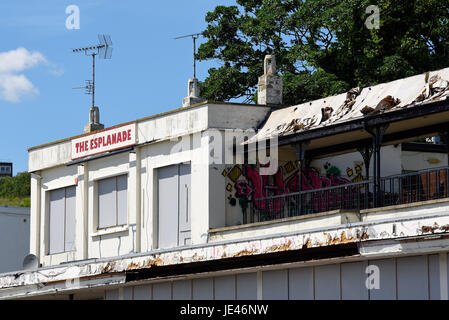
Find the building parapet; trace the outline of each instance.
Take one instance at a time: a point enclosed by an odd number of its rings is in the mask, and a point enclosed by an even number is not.
[[[271,111],[271,107],[258,105],[246,105],[233,103],[211,102],[205,101],[205,102],[197,104],[148,117],[143,118],[109,127],[103,130],[109,130],[136,122],[137,145],[141,145],[164,141],[214,128],[246,129],[249,127],[256,127],[266,118],[267,114]],[[72,160],[71,141],[93,133],[87,133],[37,146],[28,149],[29,155],[29,164],[28,171],[33,172],[67,164]],[[240,112],[240,116],[238,121],[232,117],[237,107]]]

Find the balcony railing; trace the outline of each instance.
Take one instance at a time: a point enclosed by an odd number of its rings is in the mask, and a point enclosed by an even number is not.
[[[301,215],[324,212],[339,209],[358,210],[424,201],[449,197],[449,167],[433,169],[380,178],[377,202],[375,198],[375,187],[373,179],[356,183],[349,183],[344,185],[304,191],[256,199],[249,205],[249,219],[245,223],[274,220]]]

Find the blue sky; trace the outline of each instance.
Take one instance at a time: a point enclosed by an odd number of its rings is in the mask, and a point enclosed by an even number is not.
[[[181,107],[182,98],[186,96],[188,78],[192,77],[192,42],[190,38],[173,40],[174,37],[203,31],[206,27],[205,14],[219,5],[232,5],[236,1],[226,0],[167,0],[163,1],[145,0],[112,1],[102,0],[38,0],[1,0],[0,5],[0,99],[1,120],[0,133],[0,160],[13,161],[15,174],[27,170],[27,148],[37,145],[80,134],[87,122],[91,98],[80,91],[71,88],[85,85],[84,81],[91,78],[91,60],[82,54],[72,53],[70,49],[97,44],[97,34],[110,34],[114,45],[112,60],[97,60],[96,77],[96,105],[100,107],[101,121],[106,127]],[[70,30],[66,29],[66,8],[70,5],[77,5],[80,10],[80,30]],[[201,81],[206,77],[208,68],[217,66],[219,62],[198,62],[197,67],[197,76]],[[198,45],[205,40],[199,38]]]

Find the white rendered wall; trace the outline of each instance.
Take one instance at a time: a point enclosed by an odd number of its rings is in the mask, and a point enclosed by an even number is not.
[[[192,191],[191,244],[199,244],[208,242],[208,229],[224,225],[224,180],[220,166],[209,166],[209,128],[225,129],[257,127],[265,118],[269,111],[269,107],[235,105],[204,104],[196,107],[177,110],[153,117],[137,120],[137,141],[136,150],[85,162],[81,164],[67,166],[71,160],[71,143],[69,139],[35,148],[29,150],[29,171],[33,172],[32,179],[30,251],[38,256],[43,266],[55,265],[70,261],[97,258],[105,258],[158,249],[157,238],[157,168],[190,161]],[[52,255],[48,255],[48,205],[50,190],[76,185],[76,251]],[[97,180],[103,179],[127,173],[128,179],[128,224],[121,226],[98,230]],[[194,141],[194,145],[181,146],[176,139],[182,137]]]
[[[402,166],[403,170],[412,171],[417,171],[427,169],[442,167],[446,166],[447,164],[448,155],[443,153],[418,152],[416,151],[402,151]]]

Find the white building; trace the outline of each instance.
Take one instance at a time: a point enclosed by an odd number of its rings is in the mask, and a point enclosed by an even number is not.
[[[21,270],[24,257],[29,254],[30,232],[30,209],[28,208],[4,206],[0,206],[0,274],[13,271]]]
[[[36,255],[41,265],[38,269],[2,275],[0,281],[0,298],[117,299],[379,299],[448,299],[447,254],[449,219],[447,149],[403,142],[446,131],[449,120],[449,105],[446,101],[448,69],[362,89],[296,106],[286,107],[271,105],[280,101],[282,83],[276,75],[274,58],[265,61],[265,75],[261,77],[259,90],[264,91],[258,105],[204,101],[198,103],[191,87],[183,108],[29,149],[29,171],[32,175],[30,252]],[[272,142],[268,160],[264,159],[265,151],[258,143],[257,164],[250,163],[257,152],[253,143],[257,139]],[[230,133],[238,134],[245,130],[249,141],[236,139],[230,149],[225,142]],[[218,161],[231,150],[231,161]],[[275,171],[263,176],[264,164]],[[277,166],[274,156],[276,142],[278,146]]]

